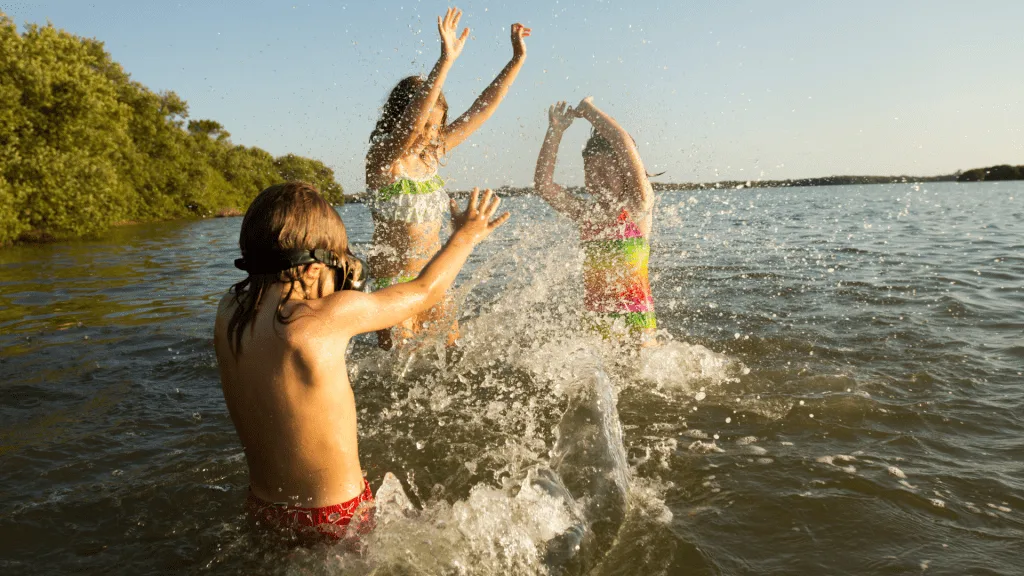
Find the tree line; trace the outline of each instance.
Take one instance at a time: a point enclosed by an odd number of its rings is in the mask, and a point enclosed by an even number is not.
[[[957,181],[964,182],[995,181],[1006,180],[1024,180],[1024,165],[1017,166],[1009,165],[998,165],[985,168],[976,168],[960,173]]]
[[[188,118],[188,104],[172,91],[154,92],[130,77],[97,40],[77,36],[51,26],[28,25],[22,34],[7,15],[0,11],[0,246],[27,240],[56,240],[98,235],[118,223],[208,216],[243,211],[260,190],[282,180],[302,179],[314,183],[333,204],[343,202],[343,192],[332,171],[320,161],[290,154],[276,158],[260,148],[233,144],[225,127],[213,120]]]

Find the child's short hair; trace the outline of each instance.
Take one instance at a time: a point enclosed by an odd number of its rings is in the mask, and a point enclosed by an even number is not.
[[[239,237],[239,244],[243,259],[256,269],[263,263],[280,261],[282,255],[299,250],[328,250],[339,256],[347,253],[348,247],[347,234],[340,216],[314,186],[306,182],[294,181],[271,186],[262,191],[251,203],[243,219]],[[241,347],[242,331],[254,318],[263,297],[270,286],[279,282],[299,282],[306,290],[302,277],[303,264],[283,270],[263,273],[249,272],[246,279],[234,285],[232,290],[238,306],[229,322],[228,331],[233,350],[237,353]],[[292,295],[294,284],[278,306],[277,319],[282,322],[289,321],[281,312],[283,304]],[[322,297],[322,284],[318,289],[318,295]]]

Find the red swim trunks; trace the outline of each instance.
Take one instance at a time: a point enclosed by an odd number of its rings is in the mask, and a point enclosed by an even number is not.
[[[263,500],[249,491],[245,506],[249,515],[259,526],[278,530],[295,539],[305,541],[344,540],[350,524],[356,522],[354,534],[348,534],[349,538],[355,539],[370,532],[374,526],[374,500],[368,481],[364,480],[365,489],[361,494],[344,503],[318,508],[307,508],[291,506],[287,503],[274,503]]]

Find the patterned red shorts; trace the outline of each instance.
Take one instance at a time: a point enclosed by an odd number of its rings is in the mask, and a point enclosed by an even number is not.
[[[304,541],[356,539],[370,532],[374,526],[374,500],[368,481],[364,480],[365,490],[359,495],[344,503],[318,508],[307,508],[291,506],[287,503],[274,503],[263,500],[249,491],[245,506],[250,517],[258,526],[277,530],[294,539]],[[351,523],[355,523],[351,534],[347,534]]]

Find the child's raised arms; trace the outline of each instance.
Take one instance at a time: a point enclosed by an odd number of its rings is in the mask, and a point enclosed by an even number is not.
[[[430,113],[437,102],[447,75],[454,61],[461,53],[469,34],[469,28],[465,28],[460,36],[456,35],[462,12],[456,8],[449,8],[444,17],[438,17],[438,28],[441,44],[441,55],[428,76],[400,117],[391,133],[379,141],[372,144],[367,158],[376,166],[389,167],[409,153],[419,136],[421,127],[427,122]]]
[[[513,51],[513,56],[509,62],[486,89],[481,93],[468,110],[444,128],[442,133],[446,150],[451,150],[460,144],[474,132],[495,112],[521,68],[526,56],[526,47],[525,38],[531,35],[532,30],[519,23],[511,25],[511,39]]]
[[[593,102],[593,97],[589,96],[582,99],[578,105],[570,111],[576,116],[588,120],[598,132],[602,136],[611,144],[620,169],[625,171],[627,177],[623,180],[626,185],[626,190],[645,211],[649,210],[653,204],[653,195],[647,174],[635,142],[625,129],[621,127],[615,119],[598,108]]]

